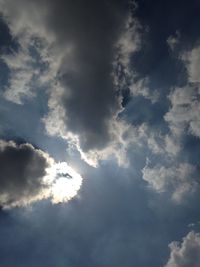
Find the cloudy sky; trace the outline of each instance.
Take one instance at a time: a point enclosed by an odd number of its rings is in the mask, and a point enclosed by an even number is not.
[[[200,0],[170,0],[166,1],[152,0],[83,0],[0,0],[0,266],[5,267],[143,267],[200,267],[200,179],[199,175],[200,137]]]

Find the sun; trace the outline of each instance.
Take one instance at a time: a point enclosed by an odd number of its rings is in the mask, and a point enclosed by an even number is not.
[[[60,162],[54,164],[49,171],[51,175],[51,180],[50,193],[52,202],[55,203],[67,202],[68,201],[77,195],[78,192],[81,187],[82,183],[82,178],[80,174],[78,173],[71,167],[65,162]]]

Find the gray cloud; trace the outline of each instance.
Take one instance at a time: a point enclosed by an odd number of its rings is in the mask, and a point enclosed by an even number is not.
[[[64,88],[64,92],[59,103],[63,108],[64,112],[63,121],[66,126],[66,131],[71,131],[78,136],[81,149],[85,152],[95,149],[103,149],[113,137],[111,131],[111,122],[121,109],[120,99],[112,77],[113,65],[117,51],[117,45],[121,46],[122,50],[130,51],[130,43],[132,38],[132,46],[135,47],[133,40],[133,33],[130,33],[127,48],[117,40],[119,40],[126,23],[128,12],[123,12],[123,7],[112,1],[108,2],[104,1],[99,2],[95,1],[88,1],[83,4],[79,1],[75,2],[68,1],[64,6],[52,3],[50,10],[49,22],[51,27],[55,30],[58,39],[63,45],[70,44],[70,48],[71,52],[67,54],[63,60],[62,66],[60,70],[60,83]],[[53,15],[56,13],[59,14],[59,17]],[[124,40],[128,38],[128,33]],[[89,8],[85,9],[86,4]]]
[[[0,205],[7,208],[15,206],[27,205],[33,201],[38,200],[43,198],[45,194],[45,190],[47,187],[44,182],[44,177],[46,174],[46,168],[50,166],[50,162],[52,161],[48,155],[40,150],[36,149],[30,144],[24,144],[18,145],[13,142],[7,142],[0,139],[0,170],[1,168],[0,177]]]
[[[188,73],[188,77],[190,82],[195,83],[199,83],[200,81],[200,46],[196,46],[191,50],[187,52],[184,53],[182,57],[185,62]]]
[[[139,45],[139,36],[137,32],[139,25],[130,14],[128,5],[124,4],[119,1],[94,1],[88,0],[84,3],[80,1],[65,1],[61,0],[57,1],[30,1],[17,0],[16,2],[10,1],[2,3],[2,11],[13,35],[17,38],[21,46],[28,50],[30,41],[37,37],[40,42],[46,42],[45,48],[37,50],[41,57],[47,64],[47,68],[44,74],[37,69],[40,75],[40,81],[48,82],[49,102],[48,101],[49,113],[45,116],[44,121],[47,131],[51,135],[60,135],[72,142],[76,145],[83,155],[95,151],[96,154],[107,146],[112,146],[112,142],[115,137],[113,134],[113,124],[117,124],[116,118],[119,112],[122,110],[120,90],[123,89],[116,84],[116,74],[114,73],[116,64],[129,64],[129,56],[136,51]],[[12,100],[11,93],[16,92],[18,97],[21,97],[19,93],[20,89],[13,90],[13,88],[4,93],[6,97]],[[33,85],[29,83],[29,88],[24,87],[23,94],[29,96],[33,89]],[[22,101],[18,98],[18,103]]]
[[[176,242],[172,242],[169,246],[171,251],[169,260],[165,266],[166,267],[199,267],[200,265],[200,234],[193,231],[192,231],[188,233],[186,237],[184,237],[182,243]]]

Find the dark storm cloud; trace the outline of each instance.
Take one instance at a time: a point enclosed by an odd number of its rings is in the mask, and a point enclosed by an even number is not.
[[[49,160],[47,154],[39,150],[35,149],[32,145],[28,144],[24,144],[18,145],[13,142],[7,142],[0,139],[0,170],[1,168],[0,177],[0,205],[4,207],[9,207],[21,205],[25,205],[34,200],[42,198],[43,194],[42,190],[46,188],[43,180],[43,178],[46,174],[45,170],[49,165]]]

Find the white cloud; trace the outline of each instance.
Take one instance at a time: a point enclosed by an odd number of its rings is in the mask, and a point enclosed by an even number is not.
[[[200,265],[200,234],[193,231],[191,231],[184,237],[182,243],[176,242],[177,241],[172,242],[169,246],[170,250],[171,250],[170,257],[165,267],[199,267]]]
[[[190,85],[180,88],[175,88],[175,90],[170,93],[169,98],[171,102],[171,106],[170,110],[166,113],[164,117],[165,119],[169,124],[171,130],[173,134],[179,136],[186,133],[187,134],[191,134],[200,137],[200,101],[199,103],[200,97],[200,93],[199,88],[193,85],[194,86]]]
[[[149,186],[153,189],[159,193],[166,192],[170,192],[174,201],[178,203],[182,201],[183,197],[187,194],[190,194],[198,189],[198,185],[193,176],[195,171],[195,167],[193,165],[186,163],[180,163],[179,165],[175,166],[171,165],[170,167],[166,167],[159,165],[157,165],[153,167],[148,167],[148,161],[145,167],[144,167],[142,171],[143,175],[143,179],[148,182]]]

